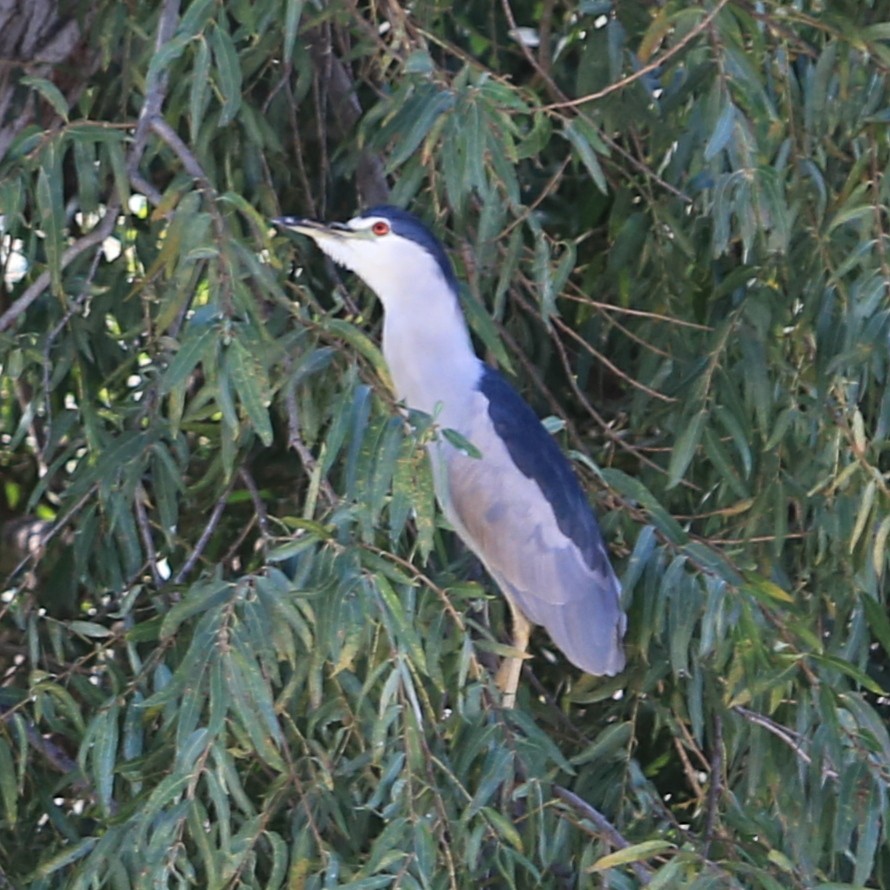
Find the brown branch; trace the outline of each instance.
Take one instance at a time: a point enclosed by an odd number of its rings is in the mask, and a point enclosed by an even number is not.
[[[174,584],[181,584],[197,563],[219,523],[233,487],[235,478],[234,474],[215,503],[207,524],[192,552],[186,561],[174,577]]]
[[[59,268],[61,272],[83,253],[101,244],[111,233],[116,225],[120,204],[115,196],[106,208],[106,212],[100,223],[89,233],[76,241],[61,254]],[[51,271],[45,270],[37,278],[25,291],[0,317],[0,332],[9,329],[24,312],[41,296],[51,283]]]
[[[584,818],[592,822],[596,829],[596,834],[600,835],[613,847],[617,849],[625,849],[631,845],[617,829],[605,816],[575,793],[559,785],[553,785],[553,792],[559,799],[570,806]],[[649,885],[653,871],[638,861],[629,863],[637,878],[644,885]]]
[[[128,175],[136,174],[146,147],[151,124],[160,114],[167,91],[168,74],[167,69],[153,72],[146,85],[145,99],[141,108],[132,146],[127,163]],[[155,54],[173,37],[179,17],[180,0],[164,0],[159,20],[155,42]]]

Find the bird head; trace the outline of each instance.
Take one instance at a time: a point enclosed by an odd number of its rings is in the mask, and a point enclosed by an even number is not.
[[[418,218],[408,212],[389,205],[381,205],[367,210],[344,223],[326,223],[298,217],[283,217],[272,220],[279,227],[308,236],[336,263],[354,272],[377,293],[385,305],[399,301],[406,294],[417,294],[444,285],[456,295],[457,284],[451,264],[440,242]]]

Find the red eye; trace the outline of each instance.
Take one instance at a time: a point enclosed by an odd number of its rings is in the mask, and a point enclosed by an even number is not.
[[[388,223],[382,220],[376,222],[372,225],[371,230],[376,236],[384,236],[390,232],[390,227]]]

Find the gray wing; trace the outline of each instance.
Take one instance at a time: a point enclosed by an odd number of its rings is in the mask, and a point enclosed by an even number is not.
[[[566,657],[587,673],[613,675],[625,667],[622,639],[626,621],[620,607],[620,585],[614,574],[592,512],[568,462],[524,401],[499,377],[480,392],[473,418],[462,431],[482,455],[481,459],[468,456],[443,443],[433,447],[437,487],[444,510],[462,538],[478,556],[504,592],[531,622],[544,626]],[[491,389],[506,386],[508,393]]]

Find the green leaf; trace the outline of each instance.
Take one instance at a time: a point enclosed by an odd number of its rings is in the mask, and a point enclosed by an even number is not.
[[[599,190],[604,194],[608,194],[609,190],[606,178],[592,145],[602,144],[598,135],[593,127],[581,118],[576,118],[569,121],[563,129],[563,135],[570,142],[577,152],[579,157]]]
[[[210,49],[207,41],[203,36],[197,40],[196,57],[189,90],[189,120],[190,134],[192,142],[197,142],[201,131],[201,125],[203,121],[210,95]]]
[[[406,647],[413,663],[417,665],[420,670],[427,672],[425,655],[418,636],[408,619],[401,601],[398,595],[384,575],[378,575],[376,579],[376,589],[385,604],[387,616],[390,620],[394,636]]]
[[[38,172],[36,195],[41,227],[44,231],[48,266],[54,293],[61,297],[63,293],[62,280],[61,257],[64,245],[64,212],[61,183],[61,170],[56,163],[56,153],[51,147],[45,154],[48,164],[41,166]]]
[[[257,434],[264,445],[268,447],[272,442],[274,436],[268,411],[271,400],[269,392],[269,381],[262,363],[246,349],[239,340],[235,339],[228,346],[225,353],[229,366],[232,381],[240,401]]]
[[[106,815],[114,811],[114,797],[113,793],[115,766],[118,752],[119,730],[119,703],[115,701],[110,704],[104,712],[99,714],[95,724],[95,730],[93,734],[92,773],[99,801]]]
[[[63,120],[68,121],[68,102],[57,86],[53,83],[45,78],[33,76],[24,76],[19,81],[23,86],[27,86],[34,89],[51,105],[53,109]]]
[[[181,389],[199,362],[207,361],[213,355],[218,337],[217,331],[212,327],[197,328],[190,325],[185,339],[164,373],[161,384],[161,393],[166,394],[172,391]]]
[[[223,107],[218,126],[223,127],[232,122],[240,109],[242,98],[242,74],[238,54],[231,37],[224,29],[218,25],[210,32],[210,44],[212,48],[215,64],[216,81],[223,97]]]
[[[650,491],[639,481],[619,470],[612,468],[602,468],[601,474],[606,484],[620,493],[635,500],[647,510],[652,518],[654,525],[676,543],[684,543],[687,538],[687,534],[679,524],[673,519]]]
[[[164,617],[160,632],[160,640],[166,640],[173,636],[184,622],[198,613],[205,612],[221,604],[231,596],[232,592],[229,584],[220,580],[207,580],[198,583],[191,587],[185,597],[168,611]]]
[[[886,607],[867,594],[861,594],[860,599],[863,606],[871,632],[887,654],[890,655],[890,619],[887,614]]]
[[[737,111],[732,102],[727,102],[720,114],[715,124],[704,150],[704,157],[706,161],[710,161],[727,146],[734,132]]]
[[[0,797],[3,807],[4,821],[11,827],[15,827],[18,817],[18,790],[16,780],[16,771],[11,750],[6,740],[0,736]]]
[[[113,635],[113,631],[103,625],[93,622],[78,620],[74,620],[68,623],[68,628],[72,633],[82,635],[87,637],[100,639],[109,637]]]
[[[145,78],[146,84],[155,84],[160,77],[167,74],[169,69],[182,55],[191,40],[191,35],[185,34],[177,34],[170,40],[163,44],[159,50],[152,57]]]
[[[702,433],[705,419],[708,415],[707,409],[701,408],[683,425],[683,429],[672,450],[668,468],[668,488],[673,488],[681,482],[697,450]]]
[[[601,871],[619,866],[647,860],[659,856],[676,849],[675,845],[668,841],[659,839],[646,841],[628,846],[598,859],[589,870],[594,871]]]
[[[330,333],[343,340],[371,363],[378,375],[385,381],[389,381],[389,372],[380,350],[372,340],[352,323],[339,319],[329,318],[324,320],[324,328]]]
[[[432,91],[426,90],[418,91],[410,102],[399,111],[397,118],[403,124],[396,147],[389,156],[386,171],[391,172],[397,169],[414,154],[428,135],[439,117],[453,108],[455,99],[450,91],[437,89]]]

